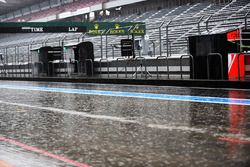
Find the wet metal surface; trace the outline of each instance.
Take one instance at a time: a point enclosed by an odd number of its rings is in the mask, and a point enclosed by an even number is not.
[[[0,161],[17,167],[22,166],[82,166],[86,164],[90,166],[103,167],[110,166],[114,167],[121,166],[137,167],[186,166],[227,166],[231,167],[238,166],[247,167],[250,163],[250,107],[246,99],[250,99],[250,91],[244,90],[201,89],[193,88],[114,85],[77,84],[65,83],[27,82],[16,82],[0,81]],[[170,99],[143,98],[154,93],[155,97],[164,95],[185,96],[208,98],[215,97],[215,101],[224,98],[228,100],[228,104],[218,104],[216,101],[208,103],[206,101],[200,102],[176,100],[176,98]],[[135,93],[142,93],[144,97],[114,96],[118,92]],[[112,94],[110,95],[95,95],[96,90]],[[234,104],[232,98],[244,101],[241,105]],[[78,93],[84,90],[89,94]],[[79,90],[73,94],[72,90]],[[34,90],[38,87],[42,90]]]

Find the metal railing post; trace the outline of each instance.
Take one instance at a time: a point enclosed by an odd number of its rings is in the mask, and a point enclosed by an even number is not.
[[[18,44],[17,46],[17,51],[18,55],[17,53],[18,59],[18,69],[17,69],[19,72],[19,77],[21,77],[21,73],[20,64],[20,48]]]
[[[171,20],[167,23],[166,28],[166,43],[167,53],[167,57],[169,57],[169,48],[168,44],[169,38],[169,27],[172,22],[172,20]]]
[[[111,29],[107,30],[109,31],[106,31],[105,35],[106,37],[105,44],[106,50],[105,54],[106,52],[106,58],[108,58],[108,33],[109,33]]]
[[[101,59],[103,59],[103,35],[105,32],[105,30],[102,30],[100,37],[101,37]]]
[[[17,51],[17,46],[15,46],[15,75],[17,78],[17,70],[16,66],[17,62],[16,64]]]
[[[114,47],[115,47],[112,43],[111,48],[112,46],[112,57],[114,60]]]
[[[8,47],[6,47],[5,50],[5,56],[6,54],[5,59],[5,65],[6,77],[8,77],[9,76],[7,71],[9,71],[8,68]]]
[[[171,41],[169,39],[169,57],[173,56],[172,55],[172,50]]]
[[[27,69],[28,73],[28,77],[31,77],[30,68],[30,44],[28,44],[27,48],[28,46],[28,71]]]
[[[77,73],[78,76],[79,74],[79,70],[80,72],[78,60],[74,60],[69,62],[70,64],[74,64],[73,67],[73,74],[76,66],[77,68],[76,67]],[[71,76],[70,72],[68,71],[69,78]],[[71,65],[70,68],[72,71]]]
[[[165,22],[164,20],[160,25],[158,29],[159,29],[159,41],[160,45],[159,46],[160,56],[162,56],[162,35],[161,37],[162,33],[161,35],[161,29]]]
[[[129,36],[127,36],[129,40],[130,36],[130,31],[132,30],[133,26],[130,26],[128,30],[128,34],[127,35]],[[134,28],[133,31],[135,28],[134,26]]]
[[[121,60],[125,61],[125,59],[123,58],[117,58],[116,62],[116,66],[117,78],[119,78],[119,70],[118,67],[119,69],[118,65],[118,61]],[[126,62],[124,67],[125,69],[125,78],[127,78],[127,67]]]
[[[157,30],[157,28],[159,32],[158,36],[159,34],[159,47],[160,57],[162,54],[162,35],[161,37],[162,33],[162,30],[161,29],[165,22],[166,21],[162,21],[160,25],[159,26],[147,29],[148,30]]]
[[[102,62],[106,62],[107,63],[107,67],[108,77],[109,79],[109,64],[108,59],[100,59],[99,64],[100,71],[99,72],[101,76],[102,72]]]
[[[167,68],[168,80],[170,76],[169,73],[169,68],[168,57],[166,56],[158,56],[156,60],[160,60],[161,59],[166,60]],[[159,66],[157,63],[156,67],[157,75],[157,79],[159,79]]]
[[[8,64],[8,47],[6,47],[5,50],[5,56],[6,54],[5,59],[5,64]]]
[[[194,78],[194,59],[192,55],[182,55],[180,58],[180,67],[181,79],[183,79],[183,68],[182,70],[183,64],[182,66],[183,62],[183,58],[185,57],[189,57],[191,59],[192,65],[192,75]],[[190,71],[191,74],[191,69]],[[191,66],[189,67],[191,68]]]
[[[143,76],[143,69],[142,69],[144,65],[145,69],[145,76],[147,76],[148,71],[147,70],[147,66],[145,62],[146,62],[146,59],[143,57],[137,57],[136,56],[135,61],[139,60],[140,62],[140,67],[139,67],[141,71],[141,79]],[[133,76],[135,75],[137,79],[137,74],[138,68],[136,68],[138,66],[135,66],[135,71],[136,70]]]

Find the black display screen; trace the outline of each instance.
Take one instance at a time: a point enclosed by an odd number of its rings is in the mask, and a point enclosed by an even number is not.
[[[0,27],[0,33],[58,33],[62,32],[69,33],[75,33],[79,32],[83,33],[87,31],[87,28],[85,27],[70,27],[64,26],[66,27],[61,26],[55,27]]]

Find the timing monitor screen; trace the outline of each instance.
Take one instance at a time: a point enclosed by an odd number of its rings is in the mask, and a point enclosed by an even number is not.
[[[134,48],[134,44],[133,40],[129,39],[122,39],[121,42],[121,55],[126,57],[133,56]]]

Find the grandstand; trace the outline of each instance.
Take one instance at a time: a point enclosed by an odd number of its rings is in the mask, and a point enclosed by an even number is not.
[[[157,57],[161,56],[165,56],[173,60],[178,59],[181,55],[185,55],[189,54],[188,37],[193,35],[212,34],[218,32],[240,28],[247,28],[250,24],[249,14],[250,8],[250,4],[249,0],[217,1],[202,0],[192,1],[178,1],[174,2],[161,0],[154,1],[148,0],[134,0],[123,2],[119,0],[115,1],[99,0],[92,1],[88,0],[65,0],[63,1],[51,0],[33,4],[28,7],[19,8],[14,11],[1,13],[1,22],[9,22],[60,21],[84,21],[105,22],[145,22],[146,26],[146,37],[136,37],[136,40],[145,42],[147,47],[136,51],[136,56],[143,56],[149,61],[156,61]],[[96,64],[96,72],[106,73],[108,64],[99,61],[117,61],[121,56],[120,48],[115,46],[120,45],[120,41],[125,36],[109,36],[104,34],[103,36],[92,36],[87,33],[83,34],[79,33],[70,34],[64,33],[46,33],[44,34],[4,34],[0,35],[0,52],[3,55],[5,64],[7,66],[32,64],[32,52],[38,48],[44,46],[59,46],[63,47],[84,41],[90,41],[94,43],[94,52]],[[62,62],[67,62],[71,58],[65,50]],[[155,67],[148,65],[148,71],[154,75]],[[113,70],[111,63],[108,72],[115,72],[116,66],[114,63]],[[179,70],[173,62],[173,67],[169,67],[173,72]],[[184,70],[189,70],[188,65]],[[131,68],[131,73],[136,72]],[[27,69],[28,74],[31,69]],[[98,67],[100,65],[105,68]],[[26,66],[28,68],[32,66]]]

